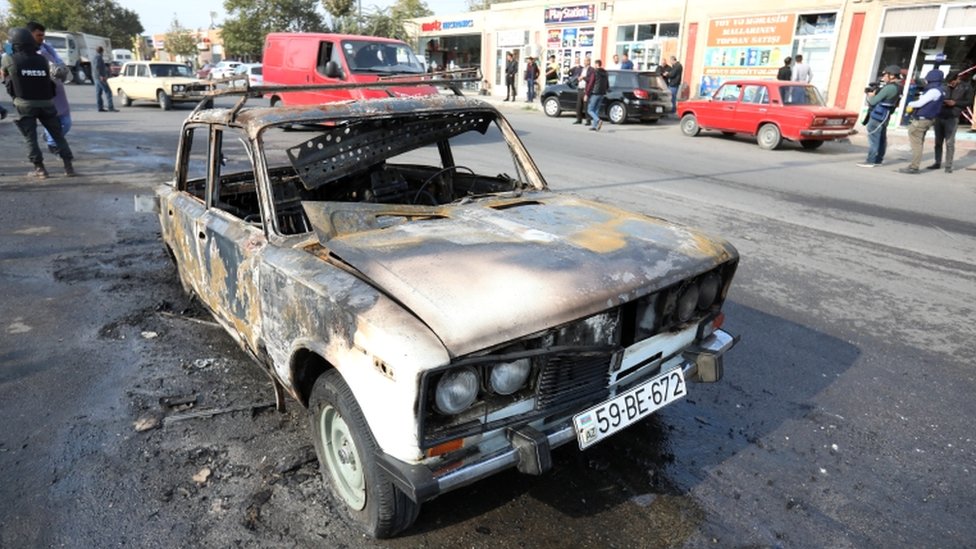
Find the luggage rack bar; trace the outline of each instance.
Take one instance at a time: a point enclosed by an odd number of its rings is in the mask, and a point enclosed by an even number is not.
[[[417,86],[431,86],[449,89],[459,96],[464,95],[458,86],[464,83],[479,82],[482,76],[479,68],[437,72],[420,75],[412,74],[381,76],[375,82],[357,83],[288,85],[271,85],[251,86],[245,75],[214,80],[209,82],[210,91],[205,92],[191,115],[200,110],[212,108],[214,98],[229,96],[229,97],[240,96],[239,100],[232,109],[232,117],[236,117],[237,113],[243,108],[249,98],[257,98],[273,92],[311,91],[320,90],[363,89],[363,88],[384,89],[391,98],[396,96],[389,88]],[[245,85],[218,89],[215,85],[223,83],[241,82]]]

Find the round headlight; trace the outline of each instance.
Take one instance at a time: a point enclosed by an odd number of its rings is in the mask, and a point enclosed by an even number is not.
[[[445,414],[456,414],[466,409],[473,404],[477,397],[479,386],[478,376],[473,368],[468,367],[446,372],[438,381],[435,394],[435,402],[438,409]]]
[[[658,294],[655,294],[645,299],[638,302],[637,311],[637,334],[639,338],[647,337],[652,334],[657,329],[659,317],[657,310],[657,306]]]
[[[686,322],[691,319],[696,310],[699,298],[699,289],[697,284],[691,284],[682,292],[678,299],[677,310],[677,317],[680,322]]]
[[[492,390],[496,393],[502,395],[510,395],[523,387],[527,381],[531,368],[531,363],[528,357],[513,361],[500,363],[492,367],[490,375],[490,385]]]
[[[720,278],[716,273],[710,273],[701,279],[699,286],[698,308],[704,309],[712,305],[715,301],[718,295],[719,290]]]

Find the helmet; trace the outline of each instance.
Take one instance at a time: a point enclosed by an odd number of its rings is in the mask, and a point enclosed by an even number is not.
[[[28,50],[32,51],[36,50],[37,44],[31,32],[25,28],[12,28],[9,33],[9,38],[11,43],[15,50],[19,50],[21,51]]]

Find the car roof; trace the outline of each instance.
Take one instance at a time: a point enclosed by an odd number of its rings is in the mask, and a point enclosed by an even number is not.
[[[769,79],[765,80],[761,79],[750,79],[748,80],[729,80],[722,83],[724,85],[730,84],[737,85],[768,85],[781,86],[785,85],[796,86],[810,86],[813,85],[805,82],[789,81]]]
[[[200,123],[216,123],[242,127],[252,136],[265,127],[288,124],[317,124],[326,122],[373,119],[381,117],[420,116],[427,114],[471,113],[491,113],[498,116],[498,110],[490,104],[476,98],[453,95],[430,95],[358,100],[310,105],[265,107],[225,108],[197,109],[186,119],[185,124]]]

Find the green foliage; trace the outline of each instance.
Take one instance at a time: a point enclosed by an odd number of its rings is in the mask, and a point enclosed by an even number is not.
[[[325,30],[322,18],[316,10],[317,0],[224,0],[224,7],[228,15],[223,25],[221,34],[226,58],[261,58],[265,34],[273,32],[321,32]]]
[[[36,21],[42,24],[49,30],[63,30],[87,33],[107,37],[118,47],[131,47],[133,37],[145,32],[137,14],[133,11],[122,7],[113,0],[10,0],[9,22],[12,27],[25,24],[29,21]]]
[[[184,58],[195,58],[197,53],[196,40],[193,33],[181,25],[178,19],[174,17],[169,29],[164,38],[164,49],[170,54],[174,56],[181,56]]]
[[[397,0],[387,11],[374,5],[370,12],[364,15],[361,34],[393,38],[409,42],[412,38],[405,25],[406,21],[418,17],[434,15],[423,0]]]
[[[468,11],[478,11],[490,9],[490,6],[494,4],[511,2],[517,0],[466,0]]]

